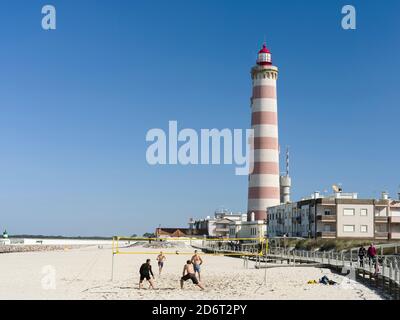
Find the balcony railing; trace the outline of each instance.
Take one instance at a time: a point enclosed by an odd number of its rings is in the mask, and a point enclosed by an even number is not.
[[[336,231],[320,231],[322,232],[317,232],[317,237],[326,238],[336,238]]]
[[[388,239],[388,237],[389,233],[387,232],[375,232],[375,238],[380,239]]]
[[[325,222],[336,222],[336,215],[318,215],[317,218],[318,221]]]
[[[216,228],[215,231],[218,232],[228,232],[229,230],[229,228]]]
[[[378,223],[387,223],[388,221],[388,217],[384,216],[375,216],[375,222]]]

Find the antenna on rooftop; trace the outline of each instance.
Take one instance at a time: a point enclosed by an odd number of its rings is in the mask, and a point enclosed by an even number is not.
[[[289,146],[287,146],[286,151],[286,176],[289,176]]]

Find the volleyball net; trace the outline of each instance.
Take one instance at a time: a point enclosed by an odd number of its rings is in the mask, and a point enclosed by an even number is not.
[[[162,250],[163,254],[186,255],[193,254],[193,250],[198,250],[198,252],[204,255],[244,256],[264,256],[268,249],[268,241],[266,237],[252,238],[209,238],[179,237],[157,238],[136,237],[114,236],[112,240],[112,255],[147,254],[157,254]]]
[[[114,257],[117,255],[158,255],[161,251],[163,255],[193,255],[196,249],[199,255],[228,256],[242,258],[246,266],[249,259],[258,260],[268,252],[268,241],[266,237],[254,238],[204,238],[182,237],[155,238],[137,237],[113,236],[112,241],[112,253],[111,282],[114,278]]]

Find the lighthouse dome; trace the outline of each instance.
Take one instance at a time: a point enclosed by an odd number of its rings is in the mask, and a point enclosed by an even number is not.
[[[258,53],[257,64],[260,65],[271,65],[272,63],[271,57],[271,53],[267,47],[266,46],[264,43],[262,48]]]

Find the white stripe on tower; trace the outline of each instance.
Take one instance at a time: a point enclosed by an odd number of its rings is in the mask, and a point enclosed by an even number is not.
[[[252,100],[252,117],[251,124],[254,131],[254,168],[249,177],[248,200],[248,218],[249,220],[253,211],[257,220],[265,220],[267,216],[267,207],[278,205],[280,201],[279,157],[278,128],[276,83],[278,72],[278,68],[272,65],[270,53],[265,44],[258,54],[257,65],[252,68],[253,91]]]

